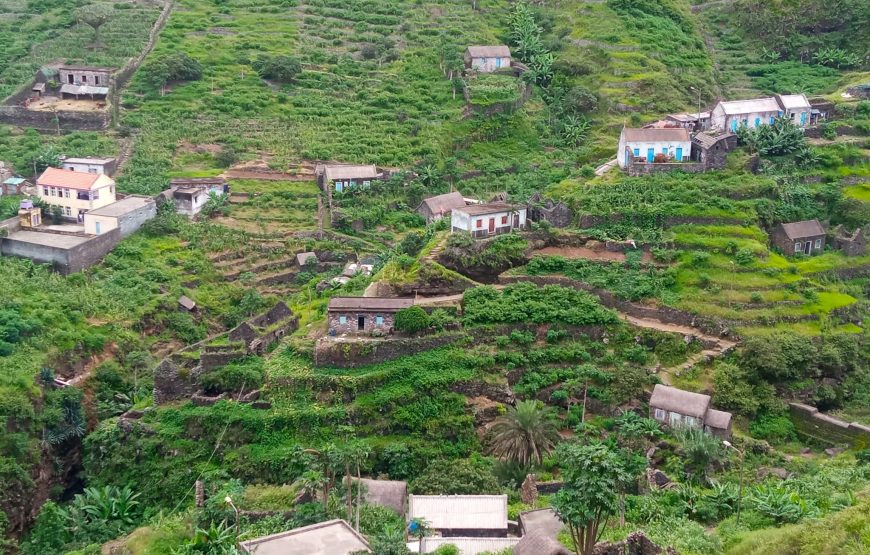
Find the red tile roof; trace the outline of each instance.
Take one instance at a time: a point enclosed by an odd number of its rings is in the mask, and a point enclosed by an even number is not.
[[[42,186],[62,187],[80,190],[91,190],[97,182],[104,175],[87,173],[55,168],[50,167],[46,169],[37,181],[37,185]]]

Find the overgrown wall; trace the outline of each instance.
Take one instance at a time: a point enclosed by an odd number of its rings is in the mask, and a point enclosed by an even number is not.
[[[451,344],[465,337],[463,333],[446,333],[437,335],[415,338],[380,339],[358,338],[353,339],[343,338],[339,339],[326,337],[319,339],[315,347],[314,360],[316,366],[331,366],[341,368],[351,368],[375,364],[437,348]]]
[[[28,110],[18,106],[0,106],[0,122],[24,128],[30,127],[42,131],[67,131],[84,130],[97,131],[107,128],[111,117],[107,111],[93,112],[56,111],[58,112]]]
[[[820,442],[834,445],[847,444],[856,448],[865,448],[870,447],[870,427],[853,422],[849,423],[832,417],[819,412],[817,408],[799,403],[790,403],[790,409],[791,417],[799,434],[816,440]]]

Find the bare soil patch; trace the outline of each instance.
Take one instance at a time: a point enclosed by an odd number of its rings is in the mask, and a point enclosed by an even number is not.
[[[597,261],[625,261],[626,257],[624,253],[584,247],[546,247],[532,252],[533,255],[538,254],[548,256],[559,256],[568,259],[587,259]],[[652,262],[652,256],[645,251],[642,258],[643,262]]]
[[[101,112],[106,110],[106,100],[89,100],[61,99],[54,97],[43,97],[28,104],[27,109],[33,111],[62,111],[85,112]]]

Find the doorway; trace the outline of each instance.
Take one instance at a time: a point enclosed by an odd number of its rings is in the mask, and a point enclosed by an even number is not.
[[[490,234],[495,232],[495,218],[489,218],[489,222],[488,229]]]
[[[805,245],[805,249],[804,253],[807,255],[810,255],[812,251],[812,247],[813,243],[812,240],[808,240]]]
[[[358,316],[358,331],[364,331],[365,327],[365,316]]]

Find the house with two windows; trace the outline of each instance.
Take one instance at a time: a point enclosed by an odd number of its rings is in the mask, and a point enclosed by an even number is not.
[[[619,141],[617,161],[620,168],[625,168],[630,165],[633,160],[642,159],[648,163],[653,163],[658,157],[669,162],[682,162],[687,161],[691,158],[692,142],[690,132],[684,127],[646,128],[623,128]]]
[[[503,202],[491,202],[453,208],[451,212],[451,231],[456,232],[469,232],[475,238],[484,238],[526,228],[527,208],[523,206],[514,205]]]
[[[61,211],[61,216],[68,219],[74,219],[80,223],[84,223],[84,216],[88,211],[104,207],[116,201],[115,186],[115,181],[105,174],[88,173],[50,167],[45,170],[37,180],[37,195],[45,204],[59,207]]]
[[[505,68],[511,68],[512,59],[510,49],[505,45],[496,45],[492,46],[468,46],[464,54],[464,61],[466,69],[484,73],[490,73]]]
[[[315,175],[318,186],[324,191],[328,189],[338,192],[344,192],[354,188],[367,188],[376,180],[384,180],[388,175],[384,172],[380,172],[375,165],[318,165],[315,170]]]
[[[725,439],[731,438],[732,413],[716,410],[710,407],[711,399],[709,395],[691,392],[657,383],[654,388],[649,404],[650,418],[673,428],[684,427],[698,428],[718,437]]]
[[[63,169],[88,173],[109,175],[110,176],[114,173],[116,160],[113,158],[107,158],[85,157],[79,158],[65,157],[61,157],[61,161]]]
[[[398,311],[413,306],[414,300],[410,298],[361,297],[331,297],[327,309],[328,335],[371,335],[372,333],[385,334],[391,333],[394,328],[395,316]]]
[[[809,255],[820,254],[825,248],[826,232],[818,219],[799,222],[779,223],[771,234],[771,243],[785,255],[791,255],[798,254]]]

